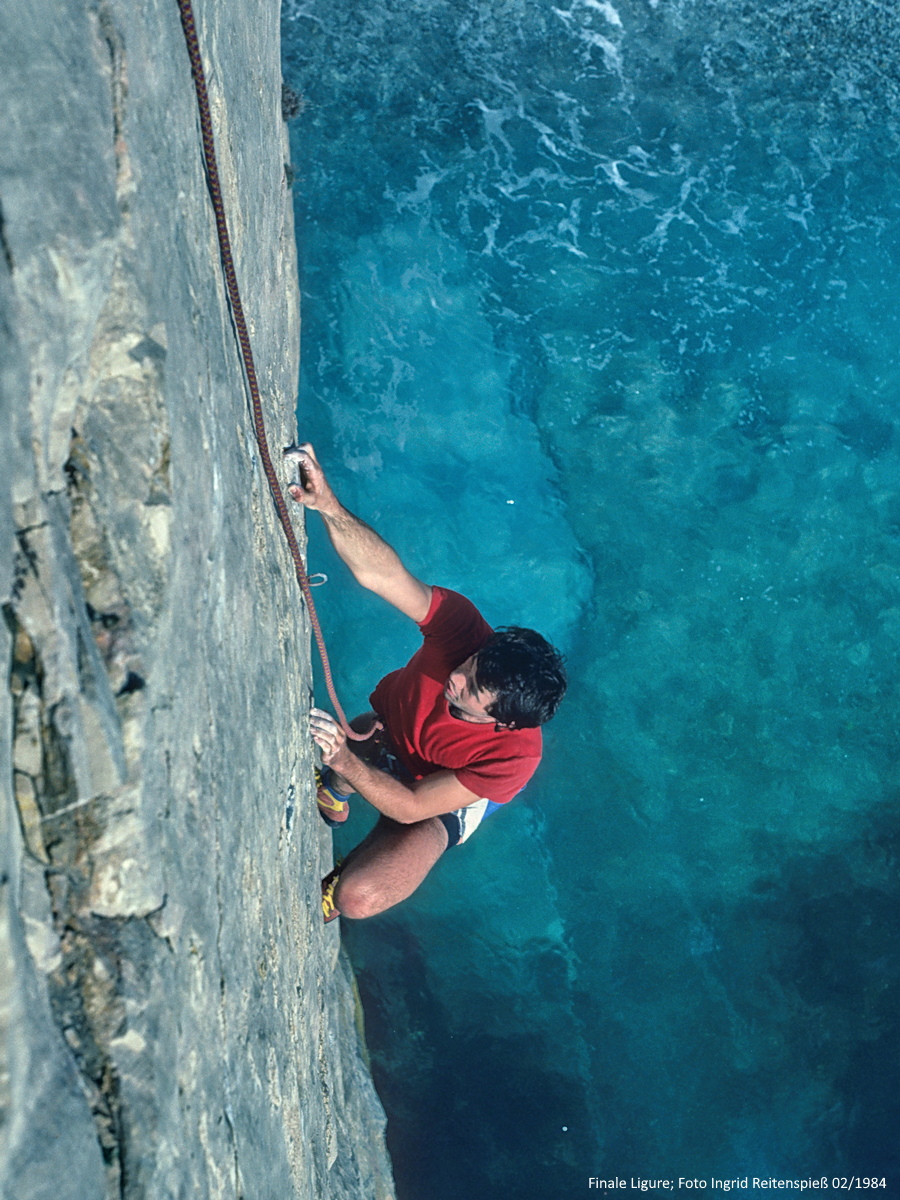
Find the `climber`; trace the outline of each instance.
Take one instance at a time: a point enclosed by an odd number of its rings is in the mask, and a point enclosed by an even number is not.
[[[367,740],[349,742],[343,729],[326,711],[311,710],[311,734],[322,754],[317,801],[323,817],[333,826],[349,815],[348,795],[357,792],[382,814],[373,830],[323,882],[323,911],[327,922],[339,915],[360,919],[380,913],[411,895],[447,848],[465,842],[482,820],[521,791],[541,760],[541,725],[554,715],[567,685],[561,655],[540,634],[513,626],[494,631],[468,599],[449,589],[429,586],[414,577],[383,538],[338,502],[309,443],[290,451],[299,466],[300,481],[287,489],[296,502],[321,514],[334,548],[360,584],[379,595],[419,625],[425,641],[406,666],[382,678],[369,699],[375,712],[360,715],[350,725],[360,733],[379,723]]]

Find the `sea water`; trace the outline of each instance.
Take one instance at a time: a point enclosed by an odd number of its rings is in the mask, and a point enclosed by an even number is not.
[[[899,375],[898,14],[880,0],[546,0],[284,0],[285,79],[302,97],[291,140],[304,313],[299,418],[343,500],[395,545],[415,575],[469,594],[492,623],[534,625],[567,653],[570,694],[546,733],[546,757],[528,791],[444,859],[412,900],[375,920],[341,924],[364,994],[368,1040],[402,1200],[562,1200],[586,1190],[589,1178],[891,1176],[897,1181],[897,666],[900,637]],[[373,684],[417,647],[416,628],[354,585],[310,517],[310,566],[330,576],[317,596],[345,706],[362,712]],[[372,811],[361,800],[337,842],[346,850],[369,826]]]

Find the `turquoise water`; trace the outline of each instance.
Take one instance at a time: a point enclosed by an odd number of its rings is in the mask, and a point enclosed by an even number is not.
[[[306,103],[292,130],[304,324],[299,417],[347,504],[393,541],[416,574],[470,594],[491,622],[533,624],[568,654],[571,694],[547,733],[546,759],[528,792],[445,860],[406,906],[342,932],[358,971],[401,1200],[560,1200],[586,1190],[588,1176],[883,1175],[898,1195],[897,751],[900,576],[898,277],[900,270],[898,23],[892,6],[868,0],[750,4],[743,0],[405,1],[284,0],[285,76]],[[373,683],[415,649],[416,631],[352,584],[311,521],[311,564],[331,577],[318,596],[344,705],[362,711]],[[368,826],[359,802],[343,847]]]

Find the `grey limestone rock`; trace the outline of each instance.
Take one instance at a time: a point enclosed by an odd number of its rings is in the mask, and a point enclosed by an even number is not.
[[[0,1195],[6,1200],[102,1200],[106,1197],[388,1198],[393,1195],[380,1110],[363,1060],[355,989],[334,927],[321,923],[318,880],[330,864],[330,840],[315,816],[306,714],[310,703],[309,624],[255,448],[206,187],[189,65],[175,0],[35,0],[5,7],[0,22],[0,94],[5,127],[0,152],[0,671]],[[196,2],[234,253],[274,452],[292,438],[299,318],[275,0],[250,5]]]

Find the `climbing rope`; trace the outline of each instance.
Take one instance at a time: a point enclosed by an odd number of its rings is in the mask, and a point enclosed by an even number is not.
[[[220,252],[227,290],[251,399],[251,405],[256,439],[263,467],[275,505],[295,566],[297,579],[307,606],[323,669],[327,691],[341,725],[348,738],[359,741],[367,739],[372,732],[357,733],[350,728],[335,691],[329,660],[311,592],[309,578],[305,569],[288,510],[269,452],[253,355],[237,282],[219,179],[209,101],[191,0],[177,0],[192,70],[198,105],[208,187],[215,217]]]

